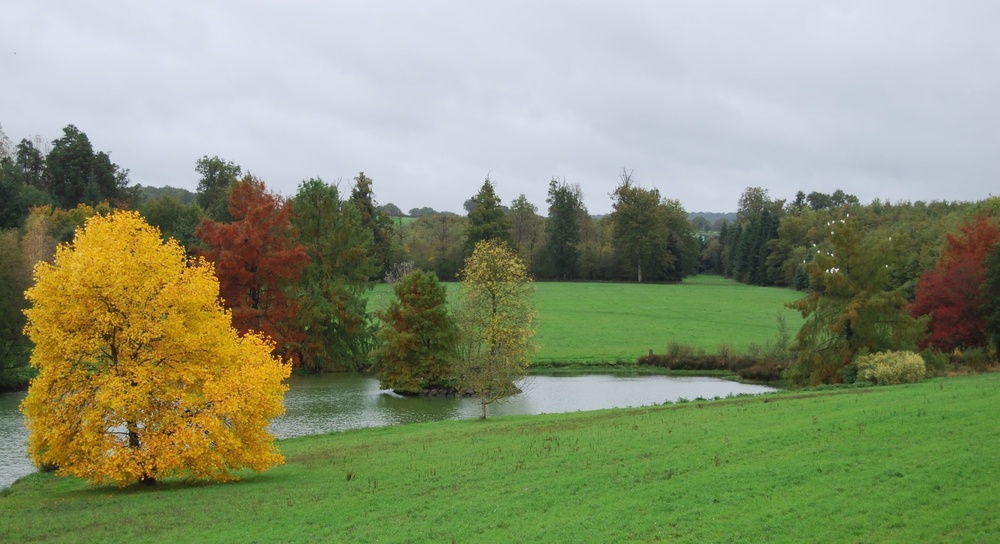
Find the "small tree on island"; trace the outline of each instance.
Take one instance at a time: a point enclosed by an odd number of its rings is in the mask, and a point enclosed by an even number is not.
[[[402,277],[393,287],[396,298],[385,311],[378,315],[384,324],[378,333],[379,347],[373,354],[373,367],[381,387],[402,394],[415,394],[434,388],[453,389],[452,366],[454,360],[458,331],[454,318],[449,314],[446,291],[434,273],[415,270]]]
[[[486,419],[486,405],[517,393],[515,382],[526,374],[533,349],[534,324],[537,311],[533,304],[533,285],[524,264],[505,243],[494,240],[486,240],[478,242],[461,273],[463,296],[459,311],[460,335],[458,359],[454,368],[459,388],[478,397],[481,405],[481,418]]]
[[[35,345],[30,362],[38,371],[21,406],[29,433],[28,453],[35,464],[55,466],[58,474],[78,477],[94,483],[152,483],[165,477],[184,476],[222,480],[237,479],[233,471],[246,467],[259,472],[284,461],[266,427],[271,419],[283,413],[282,399],[290,366],[271,356],[272,342],[254,331],[240,336],[232,326],[230,314],[219,304],[219,285],[211,264],[202,259],[189,262],[182,247],[173,239],[163,243],[158,232],[133,211],[89,218],[72,243],[59,246],[53,264],[39,263],[34,270],[35,285],[26,292],[28,302],[26,332]]]

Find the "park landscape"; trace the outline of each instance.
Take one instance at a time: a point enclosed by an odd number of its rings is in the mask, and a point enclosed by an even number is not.
[[[996,348],[1000,330],[1000,201],[864,204],[841,190],[776,199],[760,186],[745,189],[732,223],[690,219],[680,203],[643,186],[624,169],[611,196],[614,212],[604,218],[587,215],[579,186],[552,179],[546,217],[522,195],[504,207],[489,177],[467,203],[466,216],[416,209],[409,220],[396,220],[374,200],[373,180],[359,172],[349,196],[317,177],[304,180],[289,199],[229,161],[207,156],[198,161],[199,191],[139,190],[114,164],[88,159],[105,170],[80,178],[63,163],[88,149],[86,135],[71,125],[44,157],[26,140],[3,161],[3,215],[4,383],[30,387],[21,408],[29,431],[29,455],[41,469],[0,493],[0,536],[6,541],[300,541],[580,541],[732,540],[987,541],[998,537],[995,449]],[[371,373],[387,391],[416,396],[432,390],[481,400],[479,420],[424,423],[274,441],[264,429],[281,410],[282,379],[298,374]],[[487,405],[518,393],[514,384],[526,374],[585,372],[704,374],[772,383],[785,389],[767,396],[683,399],[654,406],[580,413],[487,418]]]

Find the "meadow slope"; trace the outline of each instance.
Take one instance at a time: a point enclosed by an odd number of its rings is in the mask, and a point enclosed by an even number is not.
[[[288,463],[263,474],[246,474],[243,481],[231,484],[163,483],[154,488],[89,487],[76,480],[37,473],[16,483],[0,497],[0,541],[5,542],[581,542],[763,542],[1000,542],[1000,464],[997,459],[1000,374],[935,379],[912,385],[779,393],[767,396],[597,412],[445,422],[363,430],[281,441]]]

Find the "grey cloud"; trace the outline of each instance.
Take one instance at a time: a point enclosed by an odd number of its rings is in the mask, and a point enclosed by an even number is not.
[[[689,211],[731,211],[744,187],[759,184],[781,199],[800,191],[845,189],[863,199],[982,199],[1000,173],[996,159],[1000,114],[993,103],[1000,90],[1000,5],[988,1],[842,2],[754,1],[658,2],[206,2],[202,3],[76,2],[52,0],[7,6],[8,30],[2,35],[0,121],[12,140],[36,134],[55,139],[64,125],[74,122],[142,184],[195,187],[194,160],[216,154],[240,164],[286,195],[303,179],[316,176],[345,185],[361,169],[374,178],[377,197],[406,209],[423,206],[459,211],[489,172],[506,202],[523,193],[543,210],[547,180],[554,175],[581,185],[590,211],[605,214],[621,167],[634,168],[638,181],[682,202]]]

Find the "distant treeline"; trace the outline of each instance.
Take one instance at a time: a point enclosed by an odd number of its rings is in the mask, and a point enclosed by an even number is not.
[[[843,315],[830,311],[850,348],[840,351],[835,365],[845,366],[859,350],[877,347],[879,342],[864,344],[865,323],[904,312],[918,298],[920,278],[941,265],[942,252],[950,241],[979,215],[991,223],[1000,211],[1000,198],[977,202],[872,202],[865,205],[844,191],[797,193],[791,200],[773,199],[764,188],[750,187],[738,198],[736,214],[686,212],[680,202],[643,186],[624,168],[610,193],[612,212],[602,217],[588,214],[580,185],[552,178],[543,210],[522,194],[503,205],[494,181],[487,178],[465,203],[466,216],[415,207],[404,222],[398,206],[376,202],[374,180],[359,172],[348,196],[316,177],[302,182],[296,195],[288,199],[268,191],[263,181],[244,174],[242,167],[216,156],[197,159],[198,191],[132,185],[127,170],[111,162],[109,152],[96,152],[85,134],[70,124],[51,145],[39,137],[21,140],[16,146],[0,132],[0,382],[22,374],[30,347],[22,335],[24,296],[35,262],[51,260],[57,243],[69,241],[88,216],[115,208],[136,209],[167,238],[177,239],[192,256],[244,255],[246,269],[263,276],[262,262],[280,261],[269,247],[306,252],[311,267],[300,271],[306,280],[276,275],[254,289],[310,301],[304,307],[324,325],[297,323],[267,324],[296,342],[305,342],[301,327],[324,330],[324,338],[309,338],[303,360],[320,369],[363,368],[373,340],[373,317],[362,295],[374,283],[414,268],[435,272],[441,280],[454,280],[477,241],[492,239],[507,242],[538,280],[676,282],[696,273],[718,274],[756,285],[789,287],[805,291],[811,301],[799,308],[805,317],[820,315],[830,300],[843,300]],[[980,287],[985,250],[976,257],[980,273],[967,282]],[[900,339],[899,328],[876,330],[873,334]],[[986,340],[969,340],[962,348],[982,348]],[[883,268],[857,276],[874,262]],[[875,309],[873,300],[893,300]],[[913,345],[920,334],[906,336]],[[981,292],[972,297],[984,305]]]

